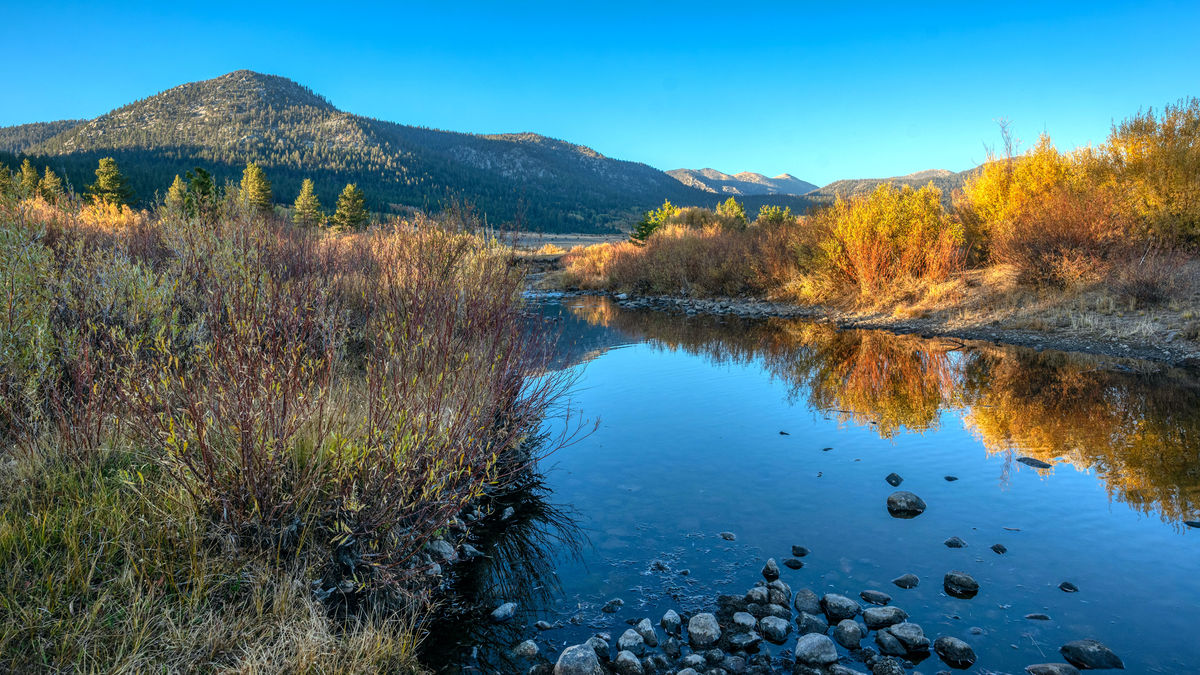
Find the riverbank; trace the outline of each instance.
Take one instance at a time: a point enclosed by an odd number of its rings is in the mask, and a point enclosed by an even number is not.
[[[829,323],[845,329],[878,329],[897,333],[1014,345],[1040,350],[1055,350],[1150,361],[1173,367],[1200,369],[1200,326],[1191,317],[1200,316],[1198,309],[1172,309],[1168,307],[1123,311],[1114,304],[1108,312],[1089,310],[1088,304],[1107,304],[1103,298],[1082,296],[1068,297],[1030,292],[1008,296],[1003,302],[990,304],[978,294],[940,308],[893,311],[840,309],[823,305],[807,305],[749,297],[694,298],[685,296],[641,295],[613,292],[557,288],[560,278],[553,271],[532,275],[531,285],[540,292],[560,292],[566,295],[595,295],[611,297],[623,307],[686,314],[728,315],[749,318],[800,318]]]

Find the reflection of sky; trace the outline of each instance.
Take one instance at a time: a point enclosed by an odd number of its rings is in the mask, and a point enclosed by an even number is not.
[[[806,406],[803,394],[789,403],[788,385],[772,378],[761,364],[715,364],[706,357],[644,345],[606,352],[587,363],[575,402],[602,422],[596,434],[550,458],[548,480],[558,502],[573,505],[593,543],[582,563],[563,561],[559,570],[567,598],[555,610],[570,612],[578,602],[599,603],[618,595],[628,603],[618,615],[599,615],[590,603],[582,613],[587,620],[606,619],[614,637],[624,631],[626,618],[659,617],[667,608],[689,609],[722,593],[740,593],[752,586],[767,555],[782,561],[795,543],[813,550],[802,570],[782,570],[791,587],[852,595],[870,587],[888,592],[932,638],[946,633],[966,640],[978,651],[980,667],[1018,672],[1031,663],[1061,660],[1056,649],[1069,640],[1094,637],[1114,648],[1132,672],[1189,672],[1200,663],[1200,644],[1189,637],[1200,619],[1200,532],[1175,527],[1110,500],[1102,481],[1065,463],[1044,476],[1002,454],[991,454],[963,427],[960,410],[943,411],[936,430],[882,439],[866,425],[843,424]],[[892,520],[883,505],[892,489],[882,478],[894,470],[930,507],[915,520]],[[941,576],[953,569],[968,571],[980,582],[983,591],[973,600],[948,599],[941,590]],[[586,639],[596,628],[581,626],[552,631],[544,637],[570,643]],[[898,590],[889,580],[909,571],[923,580],[916,590]],[[645,573],[655,557],[692,573]],[[953,535],[968,541],[968,549],[949,549],[941,543]],[[1081,592],[1069,595],[1056,588],[1065,579],[1078,585]],[[723,529],[739,535],[732,545],[715,537]],[[1051,615],[1049,623],[1023,619],[1034,611]],[[988,548],[1002,542],[1010,551],[1001,557]],[[682,601],[665,596],[664,589],[677,589]],[[643,608],[638,598],[658,594]]]

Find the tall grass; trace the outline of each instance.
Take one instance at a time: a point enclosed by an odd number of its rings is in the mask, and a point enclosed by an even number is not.
[[[415,622],[440,569],[424,549],[467,506],[528,467],[534,458],[527,447],[569,383],[565,375],[546,374],[546,343],[530,333],[521,305],[522,276],[505,247],[434,222],[403,223],[349,235],[314,232],[263,219],[230,202],[215,221],[30,200],[0,205],[0,249],[5,306],[0,369],[0,432],[7,443],[0,472],[0,564],[8,573],[0,602],[0,663],[14,669],[126,670],[175,669],[360,670],[412,668]]]

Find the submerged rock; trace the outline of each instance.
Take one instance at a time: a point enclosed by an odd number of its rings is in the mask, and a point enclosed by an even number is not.
[[[898,518],[913,518],[923,513],[926,509],[926,503],[919,497],[912,492],[904,491],[898,491],[891,494],[887,499],[887,509],[892,516]]]
[[[934,643],[934,650],[943,661],[952,668],[961,669],[967,669],[976,662],[976,655],[972,647],[960,639],[948,636],[940,636]]]
[[[864,601],[874,605],[887,605],[891,600],[891,596],[880,591],[874,590],[865,590],[860,592],[860,596]]]
[[[903,478],[897,474],[893,472],[884,478],[886,482],[893,487],[897,487],[903,482]]]
[[[1066,661],[1075,666],[1082,669],[1124,669],[1124,665],[1121,659],[1105,645],[1094,639],[1084,639],[1070,642],[1060,647],[1060,652]]]
[[[1038,469],[1047,469],[1052,468],[1053,465],[1044,461],[1029,457],[1019,457],[1016,461]]]
[[[590,644],[583,644],[569,647],[560,655],[554,668],[554,675],[606,675],[601,665],[594,649]]]
[[[1080,671],[1074,666],[1064,663],[1044,663],[1030,665],[1025,668],[1026,672],[1030,675],[1080,675]]]
[[[977,581],[967,573],[960,571],[951,571],[946,574],[944,578],[944,590],[950,595],[957,598],[966,599],[973,598],[978,592],[980,587]]]
[[[515,616],[517,608],[517,603],[513,602],[508,602],[499,606],[491,613],[490,617],[493,622],[500,623],[509,621]]]
[[[915,575],[910,573],[906,573],[892,580],[893,584],[903,589],[911,589],[917,587],[919,584],[919,578]]]

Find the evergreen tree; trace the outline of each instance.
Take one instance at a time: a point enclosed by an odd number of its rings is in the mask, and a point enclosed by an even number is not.
[[[352,183],[346,185],[337,202],[336,211],[332,219],[337,228],[347,230],[358,229],[367,223],[368,217],[365,207],[365,200],[363,192],[357,188],[356,184]]]
[[[311,179],[305,178],[302,183],[301,191],[294,203],[293,221],[298,225],[309,227],[318,226],[323,220],[320,203],[315,191],[315,186]]]
[[[732,197],[717,206],[716,215],[731,219],[741,225],[746,225],[748,221],[744,207]]]
[[[654,231],[678,213],[679,209],[667,199],[658,210],[652,210],[645,213],[642,219],[636,226],[630,238],[633,243],[643,245]]]
[[[0,197],[4,197],[11,196],[15,190],[15,186],[11,171],[8,166],[4,164],[0,164]]]
[[[166,196],[165,205],[168,211],[176,215],[182,215],[187,213],[188,191],[187,183],[176,173],[174,180],[167,192]]]
[[[124,176],[120,173],[115,159],[108,157],[100,160],[95,173],[97,179],[95,183],[87,187],[87,193],[100,203],[108,204],[127,205],[132,198],[132,193]]]
[[[50,203],[57,203],[65,194],[62,181],[52,169],[47,166],[44,171],[44,175],[39,183],[38,190],[43,199]]]
[[[260,215],[270,215],[273,211],[273,199],[271,185],[264,172],[255,162],[249,162],[244,170],[239,191],[242,199]]]
[[[37,171],[34,167],[29,159],[25,159],[21,165],[20,170],[20,193],[21,197],[28,198],[36,196],[40,179]]]
[[[185,203],[187,215],[207,220],[214,217],[216,212],[216,188],[212,175],[203,168],[197,167],[192,171],[186,172],[186,176],[188,185]]]

